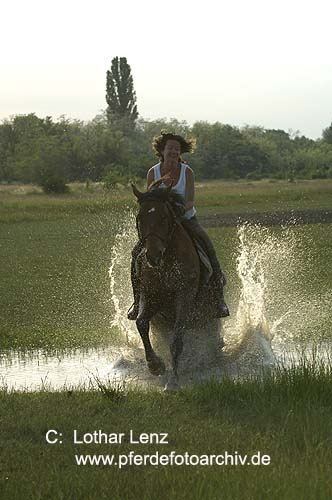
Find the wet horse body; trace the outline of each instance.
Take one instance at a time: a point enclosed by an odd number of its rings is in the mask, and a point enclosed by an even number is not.
[[[170,349],[172,361],[172,370],[166,388],[173,389],[178,386],[178,369],[179,361],[183,348],[183,336],[186,329],[192,322],[196,321],[211,309],[211,299],[207,289],[204,297],[199,295],[200,285],[200,262],[194,245],[190,237],[179,221],[172,205],[172,195],[170,189],[160,188],[151,193],[140,193],[137,189],[133,188],[135,194],[140,204],[140,210],[136,220],[140,239],[144,246],[144,250],[137,259],[137,263],[140,286],[140,293],[139,310],[136,325],[142,339],[145,350],[146,359],[150,372],[155,375],[162,375],[166,369],[163,361],[155,352],[151,343],[149,333],[151,320],[158,315],[162,315],[172,327],[173,333],[170,345]]]

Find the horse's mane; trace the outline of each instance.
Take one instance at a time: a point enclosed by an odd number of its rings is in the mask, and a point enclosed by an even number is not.
[[[185,201],[183,196],[170,189],[166,187],[160,187],[160,185],[164,180],[168,178],[167,175],[151,183],[149,187],[147,192],[141,194],[139,201],[140,204],[149,201],[165,202],[169,201],[173,208],[176,208],[176,205],[181,205],[185,208]]]

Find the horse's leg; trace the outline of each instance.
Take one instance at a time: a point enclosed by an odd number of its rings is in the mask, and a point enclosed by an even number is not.
[[[176,321],[175,325],[174,334],[173,340],[170,348],[172,357],[172,370],[169,376],[165,389],[167,391],[172,391],[178,389],[179,385],[178,376],[178,365],[179,357],[183,350],[183,341],[184,325],[180,322]]]
[[[146,302],[143,295],[140,299],[139,313],[136,321],[136,325],[142,340],[144,346],[146,359],[147,363],[150,373],[157,376],[162,375],[165,371],[165,365],[161,358],[156,355],[151,344],[149,336],[149,328],[151,319],[157,311],[151,308],[147,307]]]
[[[171,350],[172,360],[172,371],[164,390],[175,390],[179,387],[178,380],[178,369],[179,359],[181,354],[183,350],[183,336],[185,329],[188,317],[192,312],[194,296],[187,293],[186,297],[178,300],[176,311],[176,319],[174,329],[174,334],[170,350]]]

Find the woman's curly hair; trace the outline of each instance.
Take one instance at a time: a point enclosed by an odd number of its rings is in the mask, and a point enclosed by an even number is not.
[[[161,134],[153,138],[152,146],[157,155],[161,159],[163,159],[163,155],[162,152],[164,149],[168,140],[175,140],[179,142],[181,150],[181,154],[186,153],[190,153],[194,151],[196,144],[195,139],[191,139],[187,140],[181,136],[177,134],[163,130],[161,130]]]

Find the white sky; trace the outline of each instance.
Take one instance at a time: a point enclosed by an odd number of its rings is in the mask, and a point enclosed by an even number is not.
[[[39,116],[51,115],[56,118],[63,114],[70,118],[91,119],[106,107],[105,96],[106,73],[114,56],[125,56],[132,69],[139,113],[145,118],[175,117],[192,123],[197,120],[218,121],[240,126],[247,124],[275,128],[299,130],[308,137],[317,138],[332,121],[332,52],[331,48],[332,2],[328,0],[273,0],[200,0],[167,0],[163,3],[152,0],[131,1],[77,0],[3,0],[0,9],[0,119],[16,114],[34,112]]]

